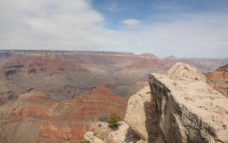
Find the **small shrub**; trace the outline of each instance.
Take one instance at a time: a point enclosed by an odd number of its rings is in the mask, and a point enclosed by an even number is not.
[[[109,116],[108,114],[102,114],[100,115],[99,116],[99,121],[104,122],[106,121]]]
[[[102,124],[99,124],[98,127],[102,127]]]
[[[80,141],[80,143],[89,143],[91,142],[87,140],[84,140]]]
[[[118,129],[119,125],[119,123],[118,123],[121,119],[120,120],[120,115],[119,117],[116,113],[113,113],[107,118],[106,122],[107,122],[109,127],[113,129]]]

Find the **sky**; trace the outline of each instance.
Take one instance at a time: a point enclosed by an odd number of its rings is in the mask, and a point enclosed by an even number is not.
[[[228,0],[63,0],[0,0],[0,49],[43,50],[58,50],[81,51],[103,51],[132,52],[137,54],[150,53],[162,58],[172,55],[178,57],[221,58],[228,58]]]

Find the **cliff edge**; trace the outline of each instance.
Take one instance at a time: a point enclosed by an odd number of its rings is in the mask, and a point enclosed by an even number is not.
[[[203,81],[205,81],[205,77],[192,67],[188,65],[180,63],[178,63],[165,74],[157,74],[153,73],[149,75],[150,88],[146,88],[131,97],[128,102],[128,106],[125,117],[125,120],[137,135],[141,138],[141,142],[156,143],[164,142],[171,143],[228,143],[228,99],[220,93],[212,88]],[[149,101],[146,97],[150,95]],[[140,111],[143,107],[144,112]],[[139,117],[143,120],[138,120]],[[140,107],[140,110],[136,109]]]

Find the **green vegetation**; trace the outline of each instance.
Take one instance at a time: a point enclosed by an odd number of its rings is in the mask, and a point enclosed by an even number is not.
[[[80,141],[80,143],[89,143],[91,142],[87,140],[84,140]]]
[[[116,113],[113,113],[107,118],[106,122],[107,122],[109,127],[113,129],[118,129],[119,125],[119,123],[118,123],[121,119],[120,120],[120,115],[119,117]]]
[[[109,116],[108,114],[102,114],[100,115],[99,116],[99,121],[104,122],[106,121]]]

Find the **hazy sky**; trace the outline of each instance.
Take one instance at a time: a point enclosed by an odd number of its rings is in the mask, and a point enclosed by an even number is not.
[[[103,51],[114,51],[133,52],[138,54],[145,53],[152,53],[160,57],[165,57],[170,55],[174,55],[178,57],[200,57],[223,58],[228,58],[228,0],[19,0],[0,0],[0,49],[57,50],[80,50]]]

